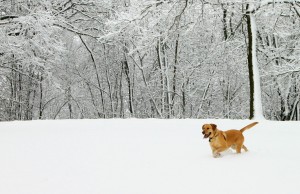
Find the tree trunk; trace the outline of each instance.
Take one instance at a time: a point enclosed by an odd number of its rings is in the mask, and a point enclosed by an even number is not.
[[[114,104],[113,94],[113,90],[110,78],[109,71],[109,65],[108,65],[106,56],[108,55],[106,51],[107,50],[104,44],[103,46],[104,58],[105,70],[106,80],[108,87],[109,96],[110,102],[110,107],[111,111],[110,112],[111,116],[109,117],[114,117],[115,113],[113,112],[115,111]]]
[[[120,105],[120,112],[119,114],[121,118],[124,118],[124,105],[123,90],[122,92],[123,86],[122,82],[123,76],[123,63],[122,66],[120,73],[119,88]]]
[[[224,40],[226,41],[228,39],[227,26],[227,18],[226,20],[227,16],[227,10],[224,6],[224,4],[221,4],[222,9],[223,13],[223,19],[222,17],[223,26],[223,30]]]
[[[178,62],[179,48],[179,34],[178,34],[175,44],[175,57],[173,69],[173,87],[172,89],[173,91],[171,99],[172,103],[171,105],[172,113],[173,117],[175,114],[174,109],[175,101],[176,89],[177,69]]]
[[[103,116],[105,118],[106,118],[106,114],[104,98],[102,86],[101,82],[100,77],[97,66],[94,55],[92,51],[88,46],[81,36],[79,36],[79,37],[85,48],[86,48],[90,55],[93,65],[95,72],[98,85],[99,89],[98,87],[100,94],[100,98],[102,106]]]
[[[40,75],[40,79],[39,86],[40,95],[39,98],[40,96],[39,103],[39,119],[42,119],[43,113],[43,84],[42,86],[43,77],[44,76]]]
[[[132,88],[129,72],[129,68],[127,60],[126,60],[122,62],[123,64],[123,69],[125,73],[128,86],[128,90],[129,102],[129,109],[131,116],[132,116],[134,112],[133,109],[133,105],[132,92]]]
[[[160,112],[162,113],[162,117],[166,116],[165,115],[165,81],[163,73],[164,70],[163,61],[161,57],[161,43],[160,39],[157,43],[157,47],[156,48],[158,63],[160,70],[160,78],[161,94],[161,110]]]
[[[69,84],[67,91],[67,99],[68,103],[69,115],[69,119],[72,119],[73,117],[73,111],[71,100],[72,102],[71,88],[71,84]]]
[[[255,18],[253,14],[253,9],[248,3],[247,5],[247,9],[246,16],[248,37],[248,59],[247,57],[248,63],[249,79],[250,95],[250,99],[249,105],[250,103],[249,119],[264,119],[262,108],[261,96],[260,79],[259,73],[258,64],[256,56],[256,32],[257,34],[256,23]]]

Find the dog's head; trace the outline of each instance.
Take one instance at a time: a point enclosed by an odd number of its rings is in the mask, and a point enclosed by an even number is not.
[[[214,135],[217,129],[217,125],[213,124],[204,124],[202,127],[202,133],[204,136],[204,138],[210,138],[214,137]]]

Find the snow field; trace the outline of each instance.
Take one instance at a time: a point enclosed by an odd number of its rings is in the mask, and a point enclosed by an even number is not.
[[[300,178],[300,140],[300,127],[299,122],[278,122],[262,121],[251,129],[244,132],[245,144],[248,148],[249,152],[238,155],[230,151],[225,152],[222,158],[213,158],[208,141],[203,139],[201,132],[201,126],[205,123],[216,123],[221,130],[234,129],[239,129],[253,121],[244,120],[165,120],[149,119],[145,120],[133,119],[114,119],[110,120],[76,120],[17,122],[8,122],[0,123],[0,193],[7,194],[184,194],[197,194],[201,193],[210,194],[217,194],[221,193],[236,194],[295,193],[299,193],[298,185]]]

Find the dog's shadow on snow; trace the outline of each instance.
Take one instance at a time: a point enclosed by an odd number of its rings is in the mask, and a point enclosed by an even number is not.
[[[230,148],[231,149],[227,149],[226,151],[221,152],[221,156],[218,158],[224,158],[222,157],[229,158],[238,157],[242,157],[244,155],[249,153],[249,151],[247,152],[243,152],[239,154],[236,153],[236,151]]]

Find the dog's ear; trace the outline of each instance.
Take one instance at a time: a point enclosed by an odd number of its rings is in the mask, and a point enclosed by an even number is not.
[[[215,131],[217,129],[217,125],[213,124],[209,124],[211,125],[213,130]]]
[[[202,124],[202,129],[204,129],[205,123],[203,126]]]

